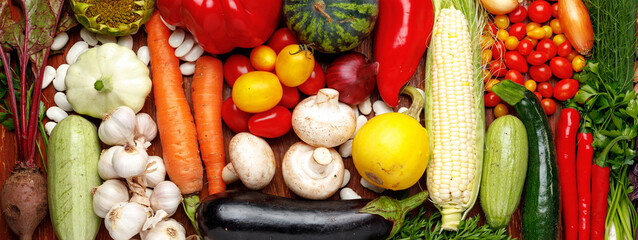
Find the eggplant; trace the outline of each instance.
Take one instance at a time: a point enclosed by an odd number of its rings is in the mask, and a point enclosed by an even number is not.
[[[255,239],[301,239],[305,240],[320,239],[345,239],[349,240],[362,239],[383,239],[390,238],[400,229],[406,214],[424,202],[428,196],[428,192],[424,191],[403,200],[398,200],[385,196],[372,200],[337,200],[325,201],[297,200],[285,198],[254,191],[230,191],[223,193],[217,193],[206,198],[197,209],[195,216],[195,220],[200,233],[206,239],[224,240]]]

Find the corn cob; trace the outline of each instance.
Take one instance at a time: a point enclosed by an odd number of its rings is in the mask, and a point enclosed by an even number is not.
[[[426,107],[426,125],[431,134],[430,141],[432,152],[431,158],[427,171],[427,185],[432,201],[442,213],[442,230],[456,230],[460,221],[476,201],[479,189],[483,154],[484,128],[484,121],[479,39],[480,31],[483,27],[483,16],[479,5],[473,0],[457,0],[447,1],[435,0],[434,4],[438,13],[435,24],[434,33],[427,60],[428,66],[426,90],[427,96]]]

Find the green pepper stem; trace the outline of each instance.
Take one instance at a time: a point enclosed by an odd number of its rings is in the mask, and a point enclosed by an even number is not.
[[[403,94],[409,95],[412,99],[412,103],[409,108],[404,114],[408,115],[412,117],[418,122],[420,122],[420,116],[422,109],[423,111],[424,103],[424,97],[419,90],[414,87],[410,86],[405,86],[401,91],[402,95]]]
[[[185,212],[187,216],[191,222],[195,230],[197,235],[202,239],[201,235],[196,224],[195,219],[195,214],[196,210],[200,204],[200,200],[198,196],[196,195],[191,195],[193,196],[185,197],[183,202],[182,203]]]
[[[389,221],[393,221],[394,224],[390,234],[387,238],[388,239],[392,238],[396,234],[403,224],[406,214],[422,204],[428,197],[428,191],[423,191],[410,197],[401,200],[397,200],[386,196],[382,196],[370,202],[358,212],[378,215]]]

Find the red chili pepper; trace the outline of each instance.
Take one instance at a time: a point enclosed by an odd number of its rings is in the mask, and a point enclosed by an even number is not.
[[[434,14],[431,0],[384,0],[379,2],[379,16],[375,27],[375,31],[373,47],[374,59],[380,64],[376,78],[380,95],[387,104],[393,107],[398,106],[398,98],[402,86],[410,80],[417,68],[429,42],[434,21]]]
[[[576,178],[575,168],[576,154],[576,138],[580,121],[580,115],[577,109],[570,108],[566,108],[561,111],[557,127],[556,138],[556,148],[558,169],[561,189],[560,189],[562,204],[564,231],[566,240],[576,240],[578,236],[577,226],[578,222],[578,202]]]
[[[591,240],[603,240],[605,236],[605,222],[607,211],[608,202],[607,201],[608,197],[610,168],[598,166],[597,164],[592,164],[592,183],[591,214]]]
[[[157,0],[157,6],[163,19],[167,23],[188,29],[207,52],[215,54],[227,53],[236,47],[251,48],[263,44],[279,24],[282,1],[277,0],[165,0]]]
[[[593,141],[591,133],[580,133],[577,140],[578,144],[577,152],[576,169],[578,200],[578,239],[590,239],[590,227],[591,193],[591,173],[593,154],[593,148],[591,144]]]

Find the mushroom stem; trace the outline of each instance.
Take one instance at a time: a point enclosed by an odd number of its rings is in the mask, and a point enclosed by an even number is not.
[[[337,90],[328,88],[323,88],[318,91],[317,96],[315,100],[315,103],[321,112],[326,113],[331,113],[338,112],[339,106],[339,93]]]
[[[239,178],[234,168],[232,163],[229,163],[223,168],[222,173],[222,180],[225,182],[223,183],[229,184],[239,180]]]
[[[308,174],[308,175],[318,179],[325,178],[328,173],[327,169],[331,166],[330,165],[333,161],[332,155],[328,149],[323,147],[319,147],[314,149],[312,155],[312,161],[308,161],[308,169],[312,172]]]

